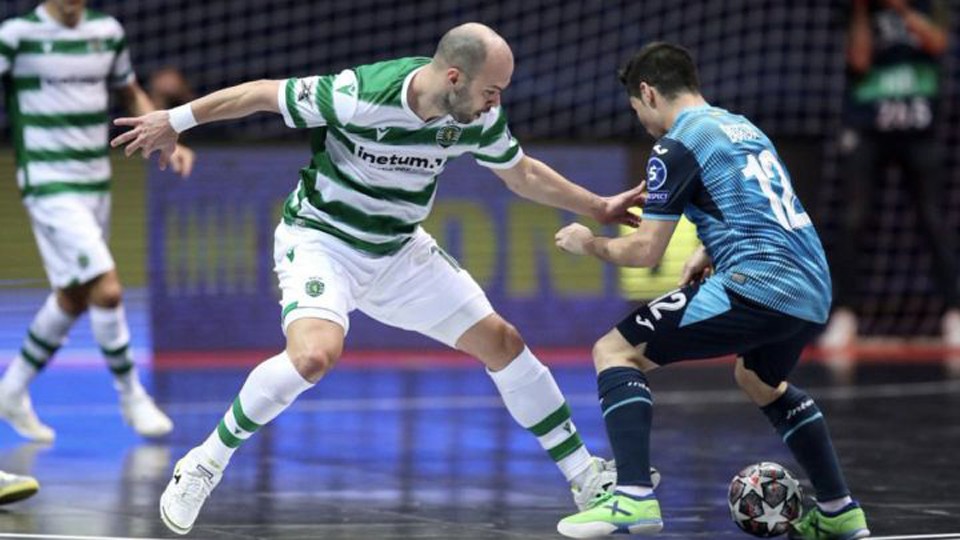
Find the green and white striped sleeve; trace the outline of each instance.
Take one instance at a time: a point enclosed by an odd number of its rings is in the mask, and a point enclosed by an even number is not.
[[[13,61],[18,45],[18,41],[14,31],[10,19],[0,24],[0,74],[6,73],[11,69]]]
[[[287,79],[281,83],[278,93],[279,107],[287,126],[294,128],[308,128],[329,125],[338,127],[347,124],[357,109],[357,82],[355,73],[351,70],[346,70],[336,75],[329,75]]]
[[[480,138],[479,148],[473,154],[478,164],[485,167],[496,169],[509,169],[518,163],[524,154],[516,138],[512,136],[507,124],[507,118],[501,106],[491,110],[491,117],[495,119],[489,126],[485,125]]]
[[[130,85],[136,81],[136,77],[132,67],[131,59],[124,32],[120,26],[120,32],[118,38],[113,44],[115,55],[110,78],[110,86],[113,88],[121,88]]]

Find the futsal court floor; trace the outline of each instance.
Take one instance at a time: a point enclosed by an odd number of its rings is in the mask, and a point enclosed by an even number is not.
[[[240,449],[188,537],[210,539],[556,539],[555,522],[573,510],[571,495],[560,474],[531,436],[515,425],[503,407],[488,377],[476,366],[425,365],[397,368],[351,362],[348,354],[342,365]],[[58,439],[51,447],[20,442],[8,427],[0,425],[0,468],[38,476],[42,490],[34,498],[0,508],[0,538],[71,539],[172,538],[158,518],[158,500],[175,460],[212,430],[244,379],[248,368],[159,370],[149,383],[177,426],[170,438],[154,443],[142,441],[123,425],[105,369],[53,367],[35,382],[33,393],[39,415],[57,429]],[[867,511],[876,538],[960,538],[960,380],[945,378],[936,362],[912,365],[873,363],[859,368],[852,386],[832,384],[821,365],[800,366],[795,380],[809,389],[827,415],[851,487]],[[800,473],[765,418],[735,390],[729,362],[664,370],[651,376],[656,402],[652,458],[664,477],[658,492],[666,522],[661,538],[746,539],[729,518],[725,496],[730,477],[752,461],[777,461]],[[609,456],[590,368],[573,360],[552,368],[572,407],[579,430],[594,453]]]

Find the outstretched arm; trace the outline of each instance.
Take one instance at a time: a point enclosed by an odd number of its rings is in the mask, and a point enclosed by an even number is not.
[[[524,198],[546,205],[571,211],[594,219],[603,224],[617,222],[633,226],[639,224],[639,218],[627,210],[633,207],[642,206],[645,199],[644,184],[614,196],[602,197],[572,182],[541,161],[525,156],[511,168],[493,170],[513,192]]]
[[[134,116],[142,116],[157,111],[151,99],[137,82],[131,83],[116,90],[126,110]],[[170,157],[170,164],[174,172],[184,177],[190,176],[195,160],[195,153],[189,148],[183,145],[177,144],[174,152]]]
[[[154,111],[141,116],[116,119],[114,123],[119,126],[129,126],[133,128],[110,141],[112,147],[124,146],[127,157],[139,150],[144,157],[149,157],[153,152],[160,151],[160,167],[164,170],[175,150],[179,133],[196,125],[210,122],[244,117],[259,111],[280,113],[277,97],[282,81],[270,80],[262,80],[245,83],[218,91],[171,110]]]
[[[556,244],[560,249],[576,255],[591,255],[601,260],[613,263],[619,266],[640,267],[653,267],[659,263],[667,247],[677,224],[675,220],[643,220],[636,231],[628,235],[615,238],[594,236],[591,230],[580,224],[571,224],[558,231],[555,237]]]

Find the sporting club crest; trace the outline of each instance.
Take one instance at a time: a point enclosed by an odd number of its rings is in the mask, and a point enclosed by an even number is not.
[[[437,144],[443,148],[447,148],[457,143],[459,140],[462,133],[462,128],[456,125],[448,125],[441,128],[437,131],[436,140]]]
[[[314,277],[310,279],[306,282],[305,289],[306,294],[311,297],[317,297],[323,294],[325,289],[325,285],[321,278]]]

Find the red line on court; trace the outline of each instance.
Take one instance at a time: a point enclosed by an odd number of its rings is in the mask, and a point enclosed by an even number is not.
[[[955,355],[960,358],[960,352],[939,345],[882,343],[878,344],[862,344],[856,347],[837,352],[811,347],[805,350],[802,358],[805,362],[822,363],[844,362],[847,358],[858,363],[942,363],[947,356]],[[365,367],[462,367],[473,368],[479,366],[476,360],[461,352],[444,350],[399,349],[395,350],[360,350],[346,351],[338,364],[342,368]],[[274,350],[222,350],[218,351],[156,351],[153,356],[153,367],[159,369],[197,369],[253,366],[278,353]],[[587,366],[592,364],[589,348],[540,348],[534,352],[546,364],[552,366]],[[722,363],[732,360],[731,356],[714,359],[678,364],[684,366]]]

